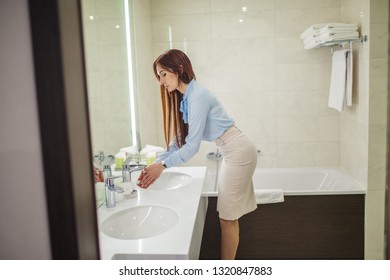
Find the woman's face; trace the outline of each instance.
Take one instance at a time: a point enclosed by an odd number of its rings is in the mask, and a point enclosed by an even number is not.
[[[162,68],[160,64],[157,64],[156,70],[159,77],[159,79],[160,85],[164,86],[169,92],[171,92],[177,89],[179,89],[179,83],[178,74],[170,72],[167,70],[163,68]]]

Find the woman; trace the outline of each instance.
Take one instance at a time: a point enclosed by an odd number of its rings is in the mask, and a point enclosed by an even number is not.
[[[239,228],[238,219],[243,215],[253,211],[257,208],[252,182],[252,178],[257,162],[257,149],[251,140],[234,125],[234,121],[228,115],[217,99],[205,88],[196,82],[196,78],[189,59],[182,51],[173,49],[165,52],[157,58],[153,65],[155,75],[160,84],[162,103],[165,139],[168,146],[167,152],[163,153],[157,160],[157,162],[145,168],[139,179],[139,186],[146,189],[160,176],[164,169],[183,164],[193,157],[198,151],[202,140],[215,141],[223,157],[220,171],[217,208],[219,215],[221,230],[221,259],[234,259],[236,254],[239,241]]]

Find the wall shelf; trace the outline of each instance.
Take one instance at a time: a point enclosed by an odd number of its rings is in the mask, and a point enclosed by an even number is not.
[[[333,46],[337,45],[343,47],[348,43],[349,44],[360,41],[362,43],[367,42],[368,40],[368,36],[366,35],[362,36],[360,36],[360,37],[356,39],[352,39],[338,40],[326,42],[322,44],[319,45],[319,47],[326,47]]]

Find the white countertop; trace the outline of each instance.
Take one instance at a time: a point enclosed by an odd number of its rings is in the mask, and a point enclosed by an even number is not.
[[[178,172],[189,175],[192,179],[189,184],[176,189],[168,190],[153,190],[152,187],[145,190],[137,187],[138,193],[138,198],[126,199],[122,202],[117,203],[115,208],[106,208],[104,203],[98,210],[98,221],[99,227],[111,215],[118,212],[135,206],[150,205],[163,206],[168,207],[176,211],[179,215],[179,220],[175,226],[167,231],[157,236],[142,239],[130,240],[115,239],[105,234],[99,230],[100,248],[101,259],[114,259],[118,258],[125,259],[188,259],[189,251],[197,213],[200,198],[206,172],[206,167],[177,167],[168,169],[163,172]]]

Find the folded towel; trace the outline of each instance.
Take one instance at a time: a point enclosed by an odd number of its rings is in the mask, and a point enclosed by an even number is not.
[[[321,43],[326,43],[332,41],[348,40],[352,40],[359,39],[359,34],[356,30],[355,32],[348,32],[344,33],[330,32],[324,33],[318,36],[318,38],[323,42]]]
[[[161,147],[157,146],[150,145],[146,145],[141,151],[141,155],[146,155],[151,152],[155,152],[157,153],[165,151],[165,149]]]
[[[268,189],[270,190],[265,189],[263,190],[255,190],[255,195],[257,204],[264,204],[275,203],[284,202],[284,195],[283,190],[279,189]]]
[[[308,44],[312,41],[314,40],[318,40],[320,35],[319,33],[317,34],[313,34],[308,36],[304,38],[303,43],[304,45]]]
[[[300,36],[303,41],[304,49],[310,49],[322,46],[328,46],[336,44],[340,41],[346,41],[359,39],[358,25],[355,23],[321,23],[319,24],[314,24],[305,30]]]
[[[307,38],[306,37],[319,34],[321,28],[327,25],[325,24],[313,24],[313,25],[307,28],[304,32],[300,34],[300,38],[303,39]]]
[[[120,152],[125,152],[127,156],[136,154],[138,153],[138,149],[137,146],[128,146],[130,147],[125,147],[120,149]]]
[[[324,26],[320,28],[320,33],[324,33],[330,31],[334,31],[338,30],[339,32],[342,31],[347,32],[351,31],[355,31],[359,28],[358,27],[357,23],[329,23]]]
[[[304,45],[304,49],[310,49],[318,47],[322,44],[322,40],[318,37],[316,37],[316,38],[310,41],[305,44]]]
[[[332,59],[332,68],[330,89],[328,102],[328,106],[337,110],[341,112],[345,107],[348,104],[352,105],[352,52],[348,49],[342,49],[334,52]]]

